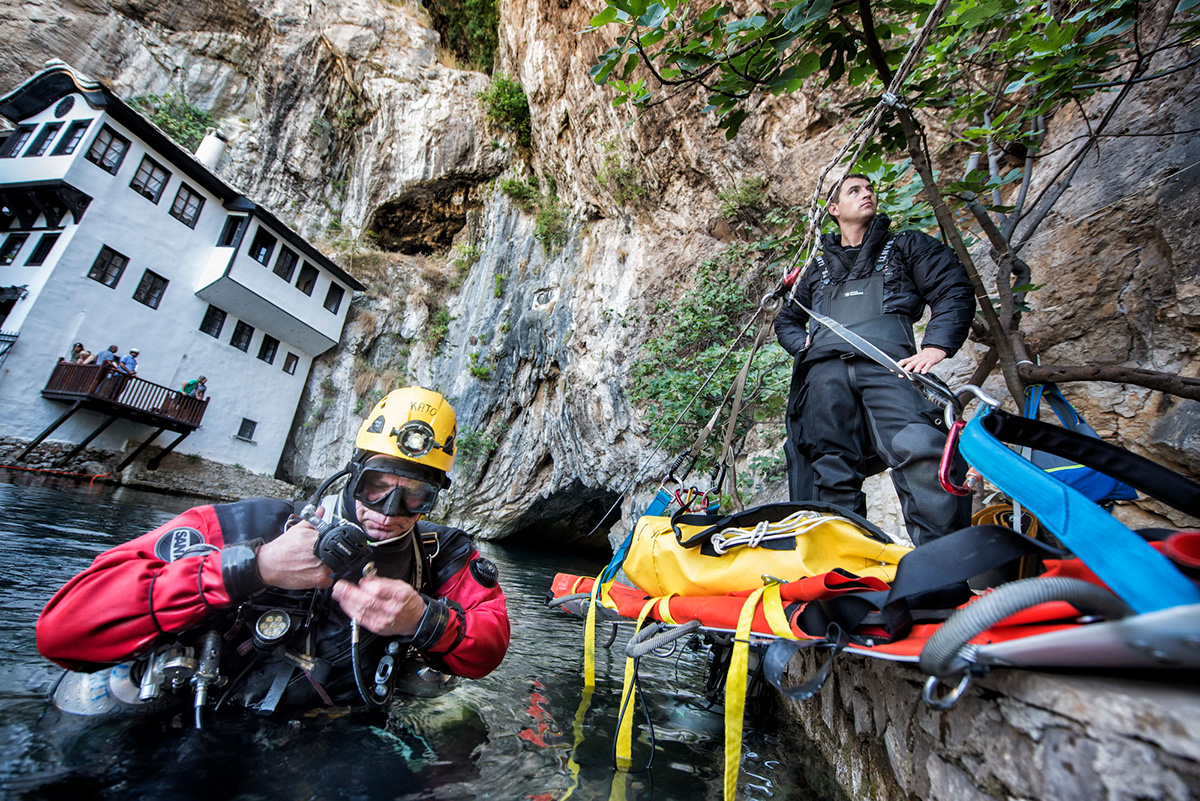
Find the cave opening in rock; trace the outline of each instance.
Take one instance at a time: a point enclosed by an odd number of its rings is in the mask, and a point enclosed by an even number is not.
[[[411,255],[426,255],[449,247],[455,236],[466,224],[469,211],[481,206],[473,197],[472,188],[475,182],[460,177],[443,179],[422,184],[389,199],[376,208],[369,220],[368,229],[374,233],[377,246],[383,250]]]
[[[513,533],[504,539],[504,543],[546,550],[579,552],[583,551],[602,552],[605,556],[612,553],[607,533],[620,518],[619,493],[604,487],[586,487],[577,478],[571,485],[546,497],[535,500],[519,519]]]

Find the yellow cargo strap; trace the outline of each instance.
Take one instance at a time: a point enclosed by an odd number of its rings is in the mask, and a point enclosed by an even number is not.
[[[669,608],[669,600],[676,595],[675,592],[661,598],[658,605],[658,611],[661,621],[669,625],[678,625],[671,614]]]
[[[781,597],[781,584],[773,581],[765,587],[762,599],[764,614],[773,633],[778,637],[788,639],[799,639],[792,631],[785,613]]]
[[[621,700],[618,710],[619,715],[615,758],[618,769],[624,769],[632,766],[631,750],[633,711],[632,698],[636,689],[635,659],[627,656]],[[640,630],[650,610],[663,599],[651,598],[644,605],[638,616],[635,632]]]
[[[609,801],[626,801],[629,776],[628,771],[623,769],[617,769],[614,774],[610,789]]]
[[[744,712],[748,672],[749,636],[755,611],[767,587],[763,587],[754,591],[746,600],[739,615],[726,680],[725,709],[725,748],[724,797],[726,801],[735,801],[740,764]]]
[[[587,614],[585,621],[584,683],[585,688],[590,689],[595,688],[595,638],[597,597],[601,588],[598,576],[590,593]]]
[[[581,700],[574,719],[573,729],[574,741],[567,765],[568,772],[571,777],[571,783],[565,792],[557,801],[566,801],[573,793],[579,784],[580,765],[576,760],[576,755],[584,737],[583,724],[593,696],[594,688],[586,685],[583,690]]]

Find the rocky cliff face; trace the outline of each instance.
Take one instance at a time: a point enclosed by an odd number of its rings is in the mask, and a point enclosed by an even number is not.
[[[668,455],[656,451],[626,393],[628,369],[655,323],[656,303],[680,296],[698,264],[737,234],[718,212],[717,193],[763,175],[771,203],[806,204],[815,178],[845,136],[837,97],[802,94],[765,101],[729,143],[694,98],[680,97],[632,122],[586,74],[606,37],[578,33],[601,7],[598,0],[511,0],[501,4],[500,67],[526,87],[534,124],[528,151],[484,120],[477,97],[489,77],[453,67],[424,8],[401,0],[199,2],[79,0],[0,5],[5,44],[0,60],[12,84],[54,56],[109,82],[124,95],[176,92],[212,112],[230,143],[221,173],[316,241],[324,241],[372,291],[357,301],[342,345],[315,365],[288,459],[293,478],[319,478],[343,464],[357,420],[383,391],[411,379],[434,386],[454,400],[466,442],[445,515],[487,537],[523,536],[545,542],[605,546],[609,527],[631,507],[608,513],[626,490],[646,495],[663,475]],[[1195,195],[1198,147],[1193,136],[1114,140],[1076,180],[1074,190],[1027,257],[1040,284],[1028,323],[1036,348],[1057,362],[1108,361],[1195,374],[1200,308],[1199,230],[1186,199]],[[1102,434],[1194,476],[1200,469],[1200,405],[1122,386],[1077,385],[1068,392]],[[1126,112],[1126,124],[1168,131],[1200,128],[1193,70],[1145,88]],[[548,248],[539,240],[535,219],[499,189],[501,180],[532,177],[556,192],[565,236]],[[946,372],[951,384],[964,382],[979,353],[967,347]],[[757,430],[754,440],[766,453],[778,450],[783,427]],[[614,166],[637,191],[616,191]]]

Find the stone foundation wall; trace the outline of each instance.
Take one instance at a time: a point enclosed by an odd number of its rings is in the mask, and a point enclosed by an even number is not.
[[[1193,676],[1106,677],[1050,674],[1019,670],[998,670],[974,683],[956,705],[943,713],[930,709],[920,700],[924,677],[915,666],[842,653],[820,694],[806,702],[785,702],[796,737],[814,740],[850,798],[874,801],[1098,801],[1102,799],[1156,799],[1178,801],[1200,798],[1200,694]],[[802,653],[789,667],[789,680],[796,683],[816,671],[819,657]]]
[[[255,497],[275,497],[289,500],[299,497],[300,491],[297,487],[269,476],[252,473],[241,468],[210,461],[197,457],[171,453],[166,456],[156,471],[146,470],[146,462],[157,453],[157,449],[149,449],[143,460],[142,456],[120,474],[120,480],[123,485],[189,495],[197,495],[217,501],[231,501]]]
[[[269,476],[255,474],[240,468],[210,461],[199,457],[172,453],[166,456],[156,471],[146,470],[146,463],[162,451],[150,447],[134,463],[118,474],[112,472],[127,454],[106,450],[87,448],[64,467],[55,467],[57,461],[74,447],[74,443],[49,441],[43,442],[23,461],[16,461],[17,454],[28,445],[28,441],[11,437],[0,437],[0,466],[12,469],[71,475],[126,486],[199,497],[207,501],[224,502],[256,497],[297,498],[301,493],[297,487]]]

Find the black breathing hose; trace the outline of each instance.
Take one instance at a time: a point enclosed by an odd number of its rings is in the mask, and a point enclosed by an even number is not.
[[[968,643],[973,638],[1007,617],[1038,604],[1059,600],[1069,602],[1082,612],[1099,614],[1112,621],[1130,615],[1131,610],[1124,602],[1108,590],[1083,580],[1064,577],[1035,577],[1005,584],[974,601],[951,616],[926,643],[920,655],[919,668],[928,675],[945,678],[959,675],[971,667]]]
[[[370,708],[381,709],[389,700],[391,693],[386,693],[382,699],[376,698],[374,693],[364,685],[361,672],[359,651],[360,627],[356,620],[352,620],[351,649],[352,671],[354,675],[356,687],[360,695]]]

